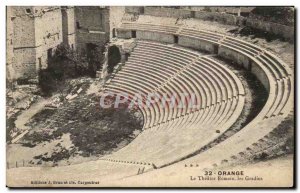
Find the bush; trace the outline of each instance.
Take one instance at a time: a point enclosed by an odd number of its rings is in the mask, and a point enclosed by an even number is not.
[[[294,20],[294,8],[292,7],[257,7],[251,11],[251,17],[257,17],[266,21],[278,23],[285,25],[293,26],[295,21]]]
[[[88,76],[95,77],[97,69],[100,69],[101,64],[103,60],[103,56],[102,54],[103,50],[99,47],[95,45],[93,49],[88,52],[90,53],[86,56],[80,56],[72,49],[67,45],[61,44],[57,46],[54,54],[48,61],[48,68],[46,69],[40,70],[39,75],[39,81],[40,87],[42,91],[45,95],[51,95],[52,92],[59,91],[65,87],[65,80],[71,78],[75,78],[84,76]]]

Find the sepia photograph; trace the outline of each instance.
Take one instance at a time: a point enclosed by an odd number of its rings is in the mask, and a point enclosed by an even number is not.
[[[14,188],[176,188],[295,188],[295,74],[296,8],[292,6],[93,6],[26,6],[8,5],[6,9],[6,156],[6,187]]]

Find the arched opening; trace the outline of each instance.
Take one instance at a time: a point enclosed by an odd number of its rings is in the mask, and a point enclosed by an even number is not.
[[[121,59],[121,54],[118,47],[116,46],[111,46],[110,48],[109,46],[108,53],[108,73],[112,73],[115,66],[119,63],[120,63]]]

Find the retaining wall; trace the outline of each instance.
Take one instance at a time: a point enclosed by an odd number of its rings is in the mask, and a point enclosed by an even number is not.
[[[174,36],[172,34],[168,34],[155,32],[143,31],[138,31],[137,29],[136,35],[137,39],[139,39],[155,41],[167,43],[174,43]]]
[[[218,45],[217,44],[211,43],[207,41],[202,40],[198,40],[193,38],[183,36],[179,36],[178,45],[180,45],[184,47],[187,47],[203,51],[211,53],[214,53],[214,46]]]
[[[161,17],[171,17],[184,18],[188,18],[192,16],[192,12],[191,10],[177,9],[170,8],[152,7],[145,7],[144,12],[145,15],[149,15]]]

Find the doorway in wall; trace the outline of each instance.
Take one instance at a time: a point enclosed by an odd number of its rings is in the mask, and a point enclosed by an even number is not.
[[[99,64],[98,65],[98,60],[99,54],[101,54],[99,50],[98,49],[98,45],[93,43],[87,43],[86,46],[86,53],[88,64],[88,72],[90,76],[94,77],[96,76],[96,72]]]
[[[174,43],[177,44],[178,44],[178,36],[176,35],[174,35]]]
[[[136,38],[136,31],[134,30],[131,31],[131,36],[132,38]]]

